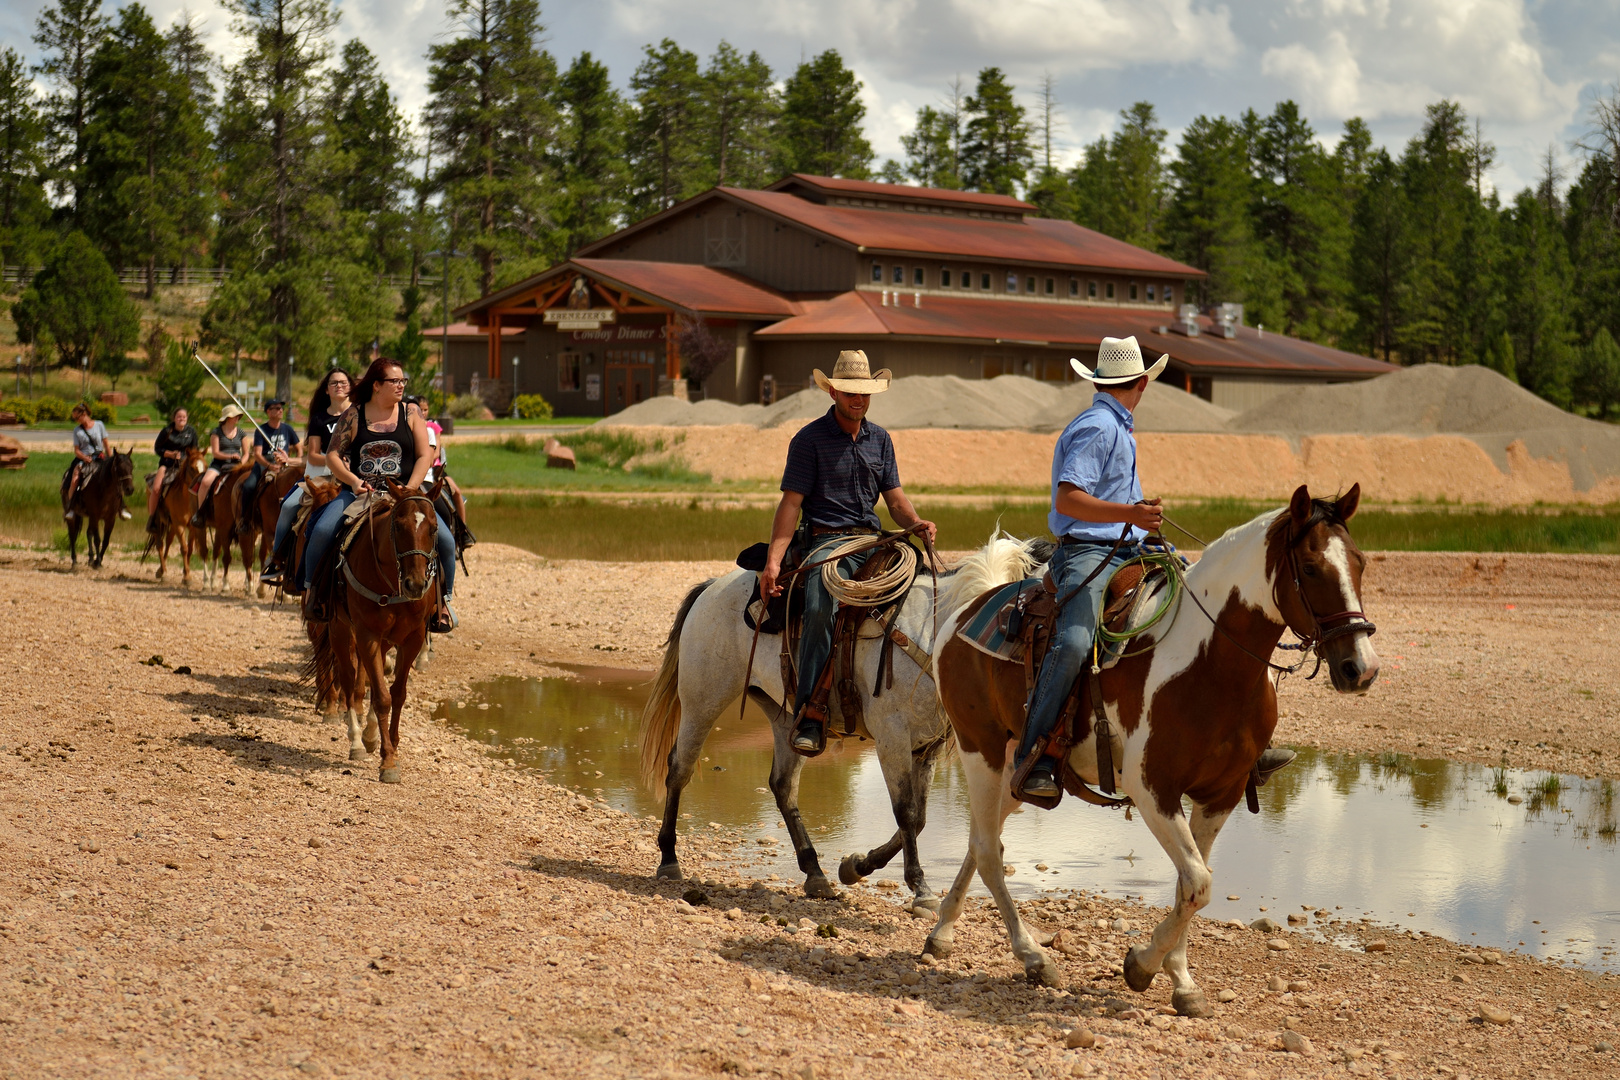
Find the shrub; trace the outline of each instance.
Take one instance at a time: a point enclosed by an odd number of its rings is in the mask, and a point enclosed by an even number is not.
[[[9,412],[15,414],[22,423],[27,424],[35,423],[37,419],[37,410],[35,404],[24,399],[11,398],[0,400],[0,412]]]
[[[165,347],[166,357],[164,364],[155,374],[154,402],[159,412],[166,418],[175,408],[185,406],[192,414],[192,424],[202,427],[197,412],[199,403],[198,395],[207,377],[201,365],[192,359],[190,352],[178,341],[169,341]]]
[[[528,420],[547,420],[553,417],[553,407],[540,394],[524,394],[516,397],[513,402],[513,408],[518,418]]]
[[[458,420],[486,418],[487,408],[481,398],[470,393],[464,393],[451,398],[446,407],[446,415]]]
[[[137,343],[140,328],[138,309],[128,298],[105,257],[82,232],[73,232],[61,240],[24,293],[22,322],[34,338],[49,333],[65,365],[78,369],[84,360],[124,354]]]
[[[223,406],[220,402],[210,399],[198,399],[188,408],[189,424],[199,432],[199,441],[206,451],[207,436],[219,422]]]
[[[66,421],[71,419],[71,404],[54,396],[46,395],[37,399],[34,403],[37,421]]]
[[[108,424],[114,424],[118,420],[115,408],[109,404],[98,401],[88,401],[83,403],[89,410],[92,419]]]

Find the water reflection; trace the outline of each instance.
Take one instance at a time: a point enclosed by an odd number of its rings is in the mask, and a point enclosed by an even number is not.
[[[1470,944],[1526,951],[1599,969],[1618,969],[1620,857],[1617,844],[1614,783],[1392,754],[1371,757],[1305,751],[1261,791],[1262,814],[1235,813],[1213,851],[1217,898],[1208,915],[1253,920],[1263,905],[1281,923],[1285,912],[1324,908],[1340,919],[1371,918]],[[595,668],[572,679],[505,679],[481,685],[461,705],[448,701],[438,711],[466,734],[580,792],[645,817],[663,809],[638,782],[637,728],[648,676]],[[734,707],[723,716],[683,804],[682,856],[694,870],[727,854],[751,873],[800,877],[766,783],[771,747],[766,717],[751,705],[740,723]],[[1052,814],[1029,809],[1009,819],[1004,840],[1015,893],[1079,887],[1166,904],[1172,895],[1174,868],[1141,823],[1070,800]],[[895,829],[880,769],[865,745],[850,741],[807,763],[800,802],[828,870],[843,854],[882,843]],[[937,771],[920,848],[931,883],[943,890],[960,862],[967,832],[967,799],[960,768],[953,760]],[[747,837],[778,842],[734,844],[739,827]],[[899,858],[880,877],[900,879]]]

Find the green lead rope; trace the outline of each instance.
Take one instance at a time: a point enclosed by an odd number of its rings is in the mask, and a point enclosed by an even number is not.
[[[1161,593],[1160,602],[1151,616],[1140,624],[1126,627],[1123,631],[1114,632],[1099,623],[1096,634],[1097,643],[1120,644],[1153,629],[1168,616],[1173,619],[1179,608],[1183,593],[1181,556],[1173,551],[1152,551],[1133,556],[1116,569],[1115,574],[1136,563],[1144,566],[1144,577],[1156,567],[1162,567],[1166,573],[1166,583]],[[1152,648],[1151,644],[1135,652],[1121,653],[1120,658],[1137,655]]]

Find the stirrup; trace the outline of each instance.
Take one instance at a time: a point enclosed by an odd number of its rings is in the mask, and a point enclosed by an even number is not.
[[[809,757],[819,756],[826,748],[826,727],[824,722],[811,717],[801,715],[790,743],[791,749],[802,756]]]
[[[266,567],[259,577],[260,584],[273,585],[281,585],[284,574],[283,568],[277,562],[272,561],[271,565]]]
[[[442,609],[436,609],[429,625],[429,633],[446,634],[451,632],[459,625],[459,621],[451,605],[446,601]]]
[[[1061,792],[1056,776],[1056,765],[1050,758],[1042,756],[1031,768],[1019,790],[1019,794],[1044,799],[1056,798]]]
[[[1256,787],[1263,786],[1273,774],[1292,763],[1298,755],[1293,751],[1285,748],[1268,748],[1258,758],[1254,767]]]

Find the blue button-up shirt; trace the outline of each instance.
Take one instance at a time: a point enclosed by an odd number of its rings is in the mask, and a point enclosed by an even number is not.
[[[1056,442],[1051,476],[1053,505],[1047,522],[1053,535],[1112,543],[1120,537],[1121,523],[1087,523],[1060,513],[1055,506],[1059,483],[1067,482],[1098,499],[1131,505],[1144,497],[1137,474],[1137,450],[1132,413],[1111,394],[1097,392],[1090,406],[1069,423]],[[1132,526],[1130,538],[1138,542],[1148,536],[1144,530]]]
[[[873,508],[883,492],[901,486],[892,442],[886,430],[864,419],[853,438],[840,427],[832,407],[823,416],[805,425],[790,441],[781,489],[803,495],[802,514],[813,526],[824,528],[880,528],[880,521]]]

